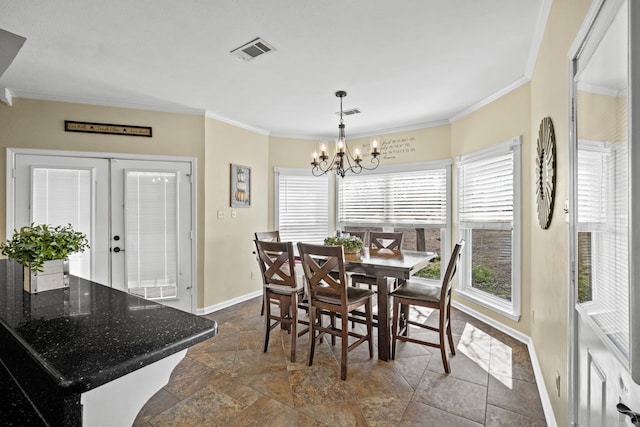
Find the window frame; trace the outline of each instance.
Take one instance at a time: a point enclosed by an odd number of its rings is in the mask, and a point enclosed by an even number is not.
[[[456,175],[457,229],[458,239],[466,239],[466,246],[461,258],[460,271],[457,282],[456,295],[478,304],[512,320],[519,321],[521,314],[521,302],[522,227],[522,136],[516,136],[504,142],[460,156],[456,158]],[[461,182],[460,177],[461,167],[474,162],[504,155],[513,152],[513,218],[510,228],[507,223],[486,223],[482,226],[471,228],[462,228],[460,217]],[[489,230],[503,230],[512,229],[511,256],[511,302],[505,300],[473,287],[472,280],[472,252],[473,244],[472,231],[484,229]]]
[[[274,228],[282,233],[280,222],[280,176],[288,176],[311,177],[310,169],[274,167]],[[326,179],[327,183],[327,196],[326,200],[327,218],[327,232],[325,237],[331,234],[331,227],[332,221],[331,214],[332,208],[330,204],[331,196],[331,180],[328,174],[327,175],[318,177],[313,176],[314,179]],[[323,242],[313,242],[307,241],[307,243],[315,243],[320,244]]]
[[[452,159],[442,159],[427,161],[383,165],[374,170],[363,171],[361,175],[369,175],[373,176],[383,174],[410,172],[443,169],[446,171],[446,217],[444,226],[432,224],[414,223],[370,223],[365,225],[368,227],[380,227],[385,231],[393,231],[393,227],[402,228],[411,228],[436,229],[440,230],[440,242],[441,276],[439,280],[424,278],[419,279],[429,282],[439,283],[443,276],[447,265],[452,248],[451,244],[452,228]],[[335,220],[337,229],[344,229],[344,227],[361,227],[364,225],[348,222],[339,222],[340,215],[339,214],[340,205],[339,201],[340,193],[340,182],[336,178],[335,189]]]

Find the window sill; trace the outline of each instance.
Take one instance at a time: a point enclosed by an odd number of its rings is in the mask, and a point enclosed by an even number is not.
[[[509,304],[503,302],[497,298],[493,298],[484,293],[471,289],[460,290],[456,289],[456,295],[480,305],[514,321],[519,321],[520,317],[520,313],[514,312],[513,307]]]

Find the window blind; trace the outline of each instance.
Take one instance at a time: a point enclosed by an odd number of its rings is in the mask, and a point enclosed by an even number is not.
[[[177,263],[178,195],[178,175],[174,173],[127,171],[125,177],[126,208],[125,213],[125,232],[127,271],[127,282],[129,288],[167,286],[177,286]]]
[[[587,312],[625,357],[629,356],[629,313],[628,222],[628,153],[626,144],[600,144],[600,149],[594,144],[580,144],[578,149],[577,194],[578,204],[577,215],[579,231],[590,233],[592,251],[590,255],[591,300],[582,304]]]
[[[418,225],[429,227],[446,227],[447,221],[447,168],[439,169],[371,174],[367,175],[346,176],[338,182],[338,226],[358,226],[375,225],[402,226]]]
[[[599,148],[591,144],[581,144],[578,151],[577,194],[578,205],[577,214],[578,228],[582,231],[591,228],[599,228],[606,223],[608,200],[612,191],[610,179],[611,155],[610,150]]]
[[[276,227],[279,231],[282,241],[300,242],[322,244],[324,240],[329,234],[329,189],[328,176],[317,177],[310,175],[308,170],[303,171],[289,170],[277,170],[276,175],[277,206],[276,221]]]
[[[500,229],[511,228],[513,224],[514,206],[514,153],[510,152],[498,155],[458,163],[458,214],[461,228],[496,228]]]
[[[53,226],[71,224],[75,230],[85,233],[90,244],[93,245],[93,235],[92,212],[95,195],[92,191],[93,174],[91,170],[73,169],[61,169],[33,167],[32,172],[32,203],[33,223],[48,224]],[[69,273],[84,278],[90,278],[91,268],[91,250],[69,256]]]

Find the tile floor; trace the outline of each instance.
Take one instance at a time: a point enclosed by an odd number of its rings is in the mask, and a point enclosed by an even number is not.
[[[268,352],[263,354],[263,318],[260,314],[260,297],[208,315],[219,323],[219,335],[189,349],[188,354],[174,371],[168,384],[146,403],[133,426],[487,426],[546,426],[545,420],[527,348],[524,344],[457,310],[452,313],[454,339],[457,355],[451,358],[452,374],[444,375],[439,350],[410,343],[399,343],[395,361],[383,362],[368,357],[367,345],[363,345],[349,353],[348,379],[344,382],[339,379],[340,340],[333,349],[327,340],[317,344],[313,367],[306,366],[308,334],[299,338],[296,363],[289,361],[289,336],[278,328],[272,332]],[[427,317],[429,322],[437,321],[437,312],[431,317],[428,312],[412,312],[413,317]],[[416,336],[429,332],[411,332]]]

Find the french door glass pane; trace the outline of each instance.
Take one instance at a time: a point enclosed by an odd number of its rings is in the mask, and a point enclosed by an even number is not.
[[[177,237],[178,213],[177,174],[168,172],[125,171],[125,230],[127,278],[129,292],[150,299],[177,298]]]
[[[39,224],[48,224],[54,226],[71,224],[75,230],[85,233],[91,246],[92,243],[92,217],[93,195],[91,190],[92,176],[91,170],[82,170],[33,167],[32,172],[32,189],[33,193],[32,208],[32,222]],[[73,275],[89,279],[91,274],[91,250],[86,250],[85,252],[73,254],[69,258],[69,272]]]

